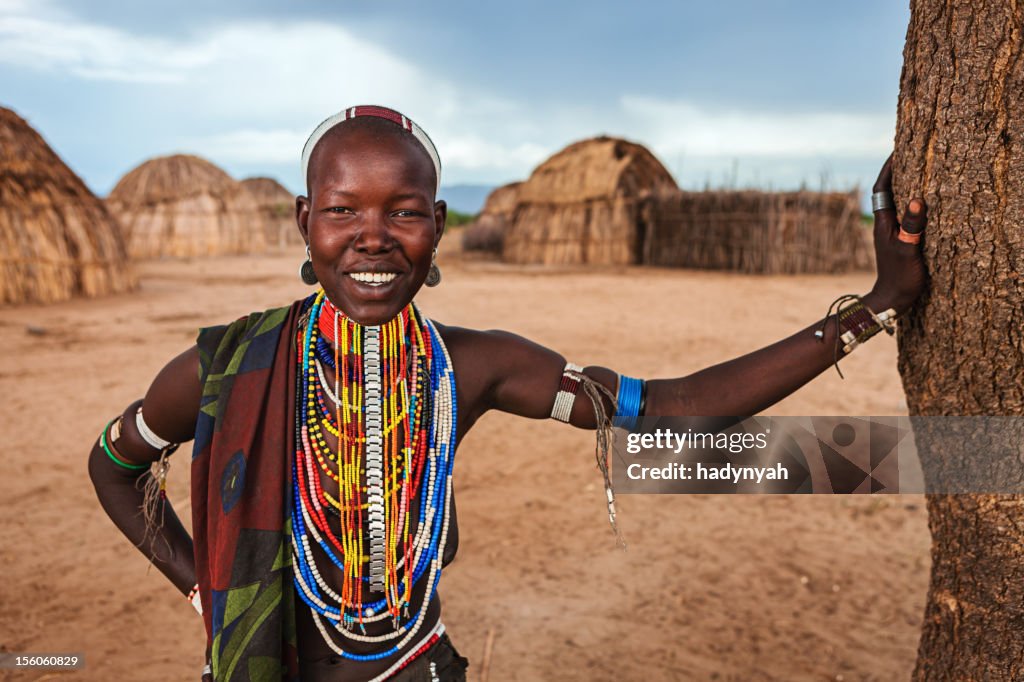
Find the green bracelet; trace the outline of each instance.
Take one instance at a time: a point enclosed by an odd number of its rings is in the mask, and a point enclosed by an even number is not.
[[[109,446],[106,439],[106,435],[110,427],[114,420],[110,420],[101,433],[100,438],[100,444],[107,455],[114,463],[123,468],[133,471],[142,471],[150,468],[150,464],[135,465],[127,463],[114,455]]]

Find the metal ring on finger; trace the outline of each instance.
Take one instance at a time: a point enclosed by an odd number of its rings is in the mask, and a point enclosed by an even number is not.
[[[897,235],[897,239],[902,242],[915,245],[919,243],[921,239],[922,233],[914,233],[908,232],[901,227]]]
[[[893,194],[890,192],[881,191],[883,192],[874,192],[871,196],[872,212],[883,210],[895,209],[895,204]]]

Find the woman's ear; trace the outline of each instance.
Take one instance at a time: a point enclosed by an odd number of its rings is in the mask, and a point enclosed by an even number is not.
[[[310,202],[308,198],[300,195],[296,197],[295,204],[295,215],[298,228],[307,246],[309,242],[308,233],[308,223],[310,211]]]
[[[439,243],[444,232],[447,214],[447,203],[443,200],[438,200],[434,206],[435,232],[435,238],[434,243],[436,248]]]

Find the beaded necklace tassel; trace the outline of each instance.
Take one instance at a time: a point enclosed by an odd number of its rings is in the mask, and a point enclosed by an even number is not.
[[[435,328],[411,306],[381,327],[362,327],[341,314],[320,292],[313,298],[308,323],[297,338],[299,351],[293,491],[294,499],[292,549],[297,594],[313,611],[314,621],[329,647],[344,658],[372,661],[389,656],[410,642],[425,622],[426,608],[435,593],[447,537],[451,500],[451,462],[455,444],[455,391],[450,359]],[[343,575],[339,595],[321,574],[312,547],[316,544]],[[355,654],[335,642],[331,632],[346,640],[387,644],[387,648],[371,654]],[[426,587],[424,601],[410,614],[412,590],[420,582]],[[368,636],[365,626],[388,619],[392,629]],[[320,484],[321,473],[339,484],[336,500]],[[327,511],[338,517],[339,529],[337,536],[327,522]],[[328,448],[323,431],[337,435],[337,448]],[[381,596],[364,604],[364,594]]]
[[[366,431],[366,475],[368,510],[367,515],[370,541],[369,571],[371,592],[384,592],[385,560],[385,513],[383,491],[384,482],[381,391],[380,327],[365,327],[364,332],[364,415]]]

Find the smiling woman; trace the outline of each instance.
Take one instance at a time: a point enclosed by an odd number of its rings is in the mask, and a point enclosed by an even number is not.
[[[925,282],[918,242],[925,223],[924,205],[915,205],[901,230],[891,201],[888,163],[879,178],[875,240],[879,274],[875,288],[838,312],[766,348],[685,377],[644,382],[606,369],[569,364],[561,355],[508,332],[473,330],[443,325],[424,316],[412,301],[424,283],[438,282],[434,252],[444,233],[447,206],[436,198],[441,166],[430,139],[405,116],[383,107],[355,107],[325,121],[308,141],[303,156],[308,192],[296,201],[296,219],[308,247],[309,267],[323,288],[301,301],[201,331],[195,345],[167,364],[144,397],[105,427],[90,456],[90,472],[103,506],[126,535],[138,544],[156,537],[154,562],[204,616],[211,660],[205,680],[465,680],[466,663],[445,635],[437,589],[443,568],[454,558],[459,541],[452,481],[455,450],[475,422],[490,409],[537,419],[548,417],[596,432],[606,446],[611,416],[747,415],[761,411],[794,391],[883,328],[916,299]],[[174,444],[193,439],[192,480],[194,545],[160,491]],[[606,452],[599,450],[611,525],[617,527]],[[144,482],[152,494],[144,498],[135,483]]]

